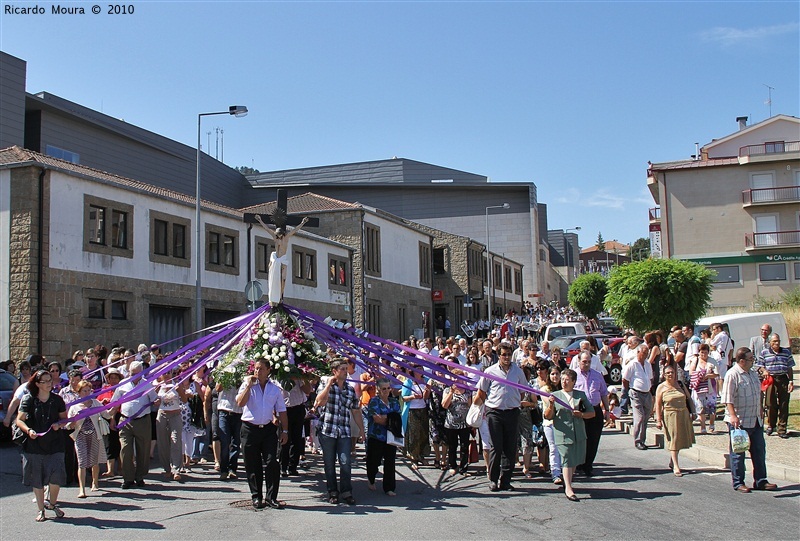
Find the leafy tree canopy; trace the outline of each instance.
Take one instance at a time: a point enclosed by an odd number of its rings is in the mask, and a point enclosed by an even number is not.
[[[647,259],[650,255],[650,242],[648,238],[640,238],[635,241],[631,247],[631,257],[632,261],[637,261]]]
[[[605,307],[622,325],[641,331],[660,329],[668,329],[673,325],[693,322],[704,315],[711,298],[713,272],[699,264],[685,261],[669,259],[648,259],[643,261],[622,265],[613,269],[608,281],[608,291],[605,297]]]
[[[234,168],[243,175],[259,174],[261,172],[258,170],[250,167],[244,166],[241,166]]]
[[[571,285],[568,294],[568,299],[571,305],[590,318],[596,317],[603,309],[604,301],[607,291],[607,279],[598,273],[587,273],[579,276]]]

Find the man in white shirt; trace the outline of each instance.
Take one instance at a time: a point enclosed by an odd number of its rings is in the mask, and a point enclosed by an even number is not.
[[[636,448],[640,450],[648,450],[645,444],[646,438],[647,423],[651,415],[653,404],[653,397],[650,392],[653,377],[652,366],[647,362],[648,348],[646,344],[640,344],[636,350],[636,361],[631,362],[623,368],[623,387],[629,390],[630,401],[633,412],[633,433]]]
[[[580,362],[580,357],[583,352],[588,352],[591,356],[591,365],[590,369],[598,372],[604,376],[608,373],[606,368],[602,364],[598,355],[591,353],[591,345],[588,339],[580,342],[580,351],[572,358],[569,368],[577,372],[581,371]]]
[[[119,411],[123,420],[127,420],[127,424],[119,430],[119,437],[121,446],[120,455],[123,478],[122,488],[127,489],[133,487],[134,483],[139,487],[145,486],[144,477],[149,471],[152,431],[150,417],[151,404],[157,406],[160,402],[154,388],[148,384],[148,388],[139,397],[126,401],[112,410],[112,416]],[[129,366],[131,381],[117,388],[112,397],[113,403],[129,394],[141,381],[140,375],[143,370],[143,364],[139,361],[135,361]]]
[[[521,362],[524,358],[528,357],[528,340],[522,340],[519,346],[513,351],[512,358],[513,363],[519,366]]]
[[[285,507],[285,502],[277,500],[280,478],[280,470],[278,454],[278,442],[284,446],[288,440],[288,423],[285,402],[280,388],[268,380],[271,369],[270,364],[261,358],[254,363],[254,375],[247,377],[242,384],[236,397],[236,402],[242,409],[242,425],[241,434],[244,463],[254,509],[257,511],[267,506],[278,509]],[[272,420],[277,417],[280,423],[280,436],[278,436],[279,429]],[[263,486],[266,475],[266,498],[264,498]]]

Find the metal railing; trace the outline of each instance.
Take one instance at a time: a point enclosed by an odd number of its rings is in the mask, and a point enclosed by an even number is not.
[[[785,247],[792,246],[800,246],[800,231],[796,230],[794,231],[784,231],[757,233],[749,233],[745,235],[745,248]]]
[[[744,190],[742,193],[743,204],[775,203],[794,202],[800,202],[800,186],[787,186],[789,187],[763,188]]]
[[[661,217],[661,211],[660,207],[654,207],[649,209],[649,220],[652,221],[660,221]]]
[[[769,154],[773,154],[795,152],[800,152],[800,141],[789,141],[785,142],[781,141],[777,141],[756,145],[751,145],[740,147],[739,152],[739,157],[752,156],[757,156]]]

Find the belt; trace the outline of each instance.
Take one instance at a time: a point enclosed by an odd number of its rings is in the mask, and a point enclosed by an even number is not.
[[[150,414],[148,413],[146,414],[145,414],[135,418],[132,418],[123,414],[119,414],[122,415],[120,416],[127,419],[136,420],[142,419],[146,417],[149,417]]]
[[[244,425],[246,425],[250,427],[251,428],[255,428],[262,429],[267,428],[271,426],[276,428],[277,430],[277,426],[272,423],[262,424],[257,424],[246,421],[242,421]]]
[[[649,390],[641,391],[633,388],[629,389],[640,394],[646,394],[644,393],[650,394],[650,392]]]

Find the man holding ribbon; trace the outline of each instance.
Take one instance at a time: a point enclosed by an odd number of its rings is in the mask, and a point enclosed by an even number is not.
[[[129,367],[130,375],[130,381],[117,388],[112,397],[112,404],[121,399],[126,401],[113,409],[111,416],[121,413],[121,422],[126,423],[119,431],[119,435],[121,447],[120,452],[123,479],[122,488],[127,490],[135,485],[142,488],[145,484],[144,477],[149,471],[152,434],[150,418],[150,407],[160,403],[155,390],[149,383],[144,383],[145,388],[136,390],[137,396],[131,399],[127,397],[142,381],[141,374],[144,367],[142,362],[134,360]]]

